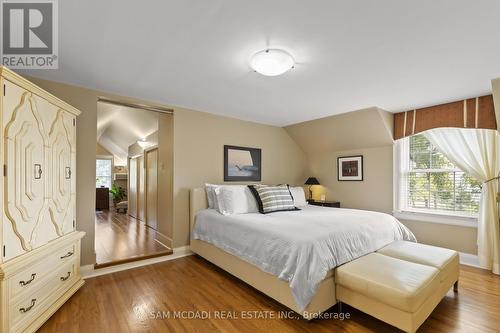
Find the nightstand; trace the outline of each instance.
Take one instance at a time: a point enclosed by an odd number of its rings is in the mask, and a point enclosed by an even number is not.
[[[334,201],[321,201],[307,200],[309,204],[317,206],[330,207],[336,208],[340,208],[340,202]]]

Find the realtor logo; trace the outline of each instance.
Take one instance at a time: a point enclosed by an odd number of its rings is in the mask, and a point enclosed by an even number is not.
[[[1,56],[3,65],[15,69],[58,69],[57,0],[34,0],[30,1],[0,0],[1,6],[2,27]]]

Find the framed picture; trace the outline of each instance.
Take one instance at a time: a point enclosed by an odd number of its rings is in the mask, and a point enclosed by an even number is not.
[[[337,157],[337,177],[338,181],[363,181],[363,158],[362,154],[357,156],[353,156]]]
[[[261,181],[261,149],[226,145],[224,145],[224,181]]]

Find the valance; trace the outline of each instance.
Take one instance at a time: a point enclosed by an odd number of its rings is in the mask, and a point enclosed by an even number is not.
[[[496,119],[492,94],[479,97],[428,107],[398,113],[394,114],[394,138],[395,140],[416,134],[430,129],[446,127],[463,128],[497,129]]]

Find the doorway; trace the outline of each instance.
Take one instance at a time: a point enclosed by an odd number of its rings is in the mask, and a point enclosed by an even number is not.
[[[172,195],[173,159],[173,114],[151,110],[142,106],[125,105],[107,100],[99,100],[98,105],[96,165],[96,205],[95,238],[96,268],[104,267],[142,259],[171,254],[173,209]]]

